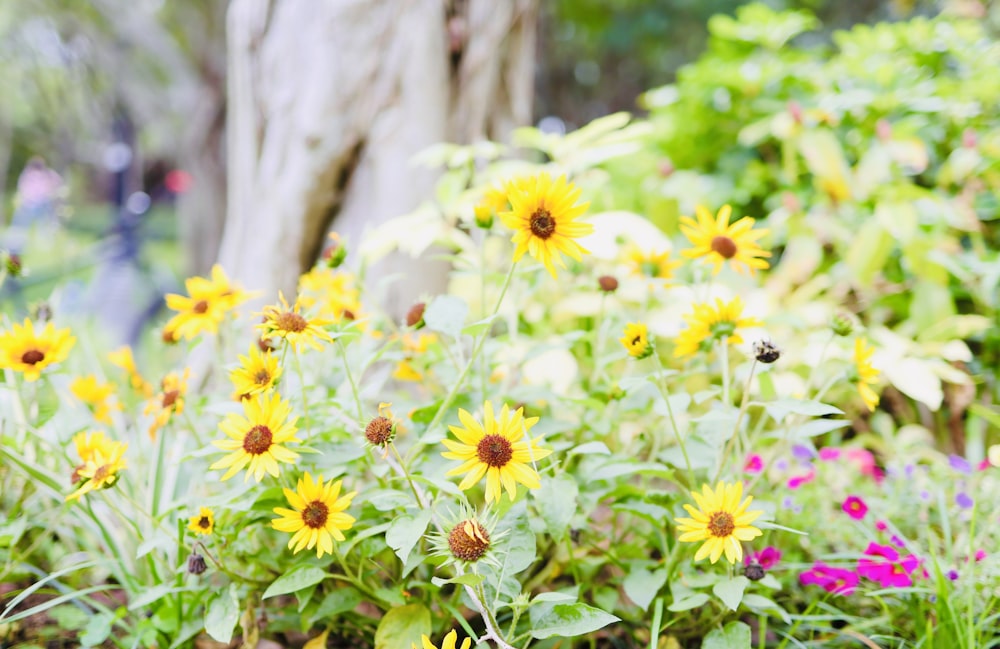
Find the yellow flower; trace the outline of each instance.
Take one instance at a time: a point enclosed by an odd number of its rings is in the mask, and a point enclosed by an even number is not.
[[[589,202],[575,204],[582,191],[562,176],[553,181],[547,172],[512,184],[508,194],[511,210],[500,213],[500,217],[506,226],[516,231],[511,240],[516,246],[513,259],[517,262],[526,252],[543,263],[552,276],[557,277],[553,260],[565,269],[560,253],[566,254],[578,261],[582,261],[582,254],[590,252],[580,246],[574,239],[593,233],[592,224],[576,222],[578,218],[584,214],[589,206]]]
[[[230,453],[210,466],[211,470],[228,469],[221,479],[225,481],[247,466],[246,481],[252,474],[259,483],[266,472],[276,478],[279,474],[279,462],[292,463],[298,458],[298,454],[286,448],[282,444],[302,441],[295,437],[297,416],[289,420],[290,405],[282,400],[280,394],[258,394],[242,402],[246,417],[230,412],[219,427],[229,439],[212,441],[215,446]]]
[[[84,377],[78,377],[71,382],[70,387],[71,393],[93,410],[95,421],[111,424],[110,409],[117,409],[121,407],[119,403],[109,404],[108,399],[115,393],[115,385],[111,383],[99,383],[95,375],[90,374]]]
[[[138,371],[135,363],[133,353],[130,347],[126,345],[112,352],[108,353],[108,359],[114,365],[124,370],[129,376],[131,387],[140,394],[147,398],[151,397],[153,393],[153,387],[150,383],[146,381]]]
[[[551,450],[538,448],[532,439],[525,439],[525,433],[538,421],[537,417],[523,418],[523,407],[511,413],[507,405],[503,405],[498,417],[494,417],[493,404],[487,400],[484,404],[484,424],[480,424],[465,409],[459,409],[459,418],[464,427],[448,426],[452,433],[459,439],[458,443],[448,438],[441,441],[450,451],[442,453],[444,458],[463,460],[463,464],[450,471],[446,475],[466,474],[458,488],[466,491],[486,475],[486,502],[500,501],[502,484],[512,501],[516,495],[516,483],[520,483],[531,489],[540,488],[539,475],[530,464],[549,455]]]
[[[707,303],[694,304],[692,313],[683,316],[689,327],[681,332],[675,340],[674,356],[678,358],[695,354],[701,349],[707,350],[714,341],[726,337],[730,345],[742,344],[743,340],[739,332],[739,328],[759,326],[763,325],[758,319],[750,317],[742,317],[743,305],[741,298],[737,297],[727,303],[717,298],[715,306]]]
[[[189,522],[187,529],[196,535],[205,536],[212,534],[214,527],[214,513],[210,508],[204,507],[200,507],[199,514],[189,518]]]
[[[494,216],[511,209],[508,199],[508,193],[511,187],[516,185],[518,181],[503,181],[500,187],[492,185],[486,189],[481,200],[474,208],[475,221],[478,226],[487,229],[492,227]]]
[[[659,252],[652,250],[645,252],[637,246],[631,246],[626,253],[626,258],[635,274],[655,279],[672,279],[675,269],[681,266],[683,262],[679,260],[671,260],[671,254],[669,250]]]
[[[695,247],[681,252],[683,256],[690,258],[704,257],[714,265],[714,273],[718,273],[724,263],[728,260],[735,271],[754,273],[755,269],[767,269],[770,264],[761,257],[770,257],[771,253],[762,249],[756,241],[768,233],[767,229],[752,230],[755,220],[749,217],[744,217],[732,224],[728,223],[732,212],[730,205],[724,205],[719,211],[715,220],[707,209],[702,206],[696,207],[697,221],[687,216],[680,218],[680,229]]]
[[[354,287],[354,274],[345,272],[337,272],[328,267],[318,266],[300,276],[298,286],[299,294],[297,300],[299,306],[305,310],[317,306],[317,315],[333,322],[357,319],[361,313],[360,291]]]
[[[317,557],[321,558],[324,553],[333,554],[333,540],[344,541],[345,537],[342,532],[351,528],[356,519],[343,511],[349,506],[356,492],[351,492],[340,496],[341,481],[324,483],[322,474],[314,481],[307,471],[298,481],[296,491],[284,487],[283,492],[293,510],[278,507],[272,510],[282,518],[272,519],[272,526],[279,531],[294,533],[287,547],[297,553],[303,549],[317,548]]]
[[[246,398],[251,395],[269,391],[274,388],[283,371],[279,365],[277,356],[269,351],[265,352],[260,349],[259,345],[253,344],[250,348],[247,356],[238,356],[242,366],[230,371],[230,378],[234,385],[237,398]]]
[[[647,326],[642,323],[628,323],[625,328],[623,337],[619,339],[630,355],[638,359],[642,359],[649,356],[653,353],[654,349],[648,338],[648,333]]]
[[[168,308],[178,312],[165,326],[165,330],[169,331],[173,338],[191,339],[203,332],[217,333],[219,326],[228,314],[237,306],[249,298],[250,294],[243,291],[231,282],[220,265],[216,264],[211,271],[211,278],[191,277],[184,281],[189,296],[170,294],[165,297]]]
[[[419,371],[407,360],[400,360],[392,374],[392,378],[402,381],[417,382],[424,380],[424,375]]]
[[[873,367],[870,360],[875,348],[867,346],[863,338],[856,338],[854,349],[854,359],[856,375],[856,385],[859,393],[869,411],[874,411],[880,400],[879,395],[870,387],[878,382],[879,371]]]
[[[436,335],[423,333],[417,334],[406,333],[402,338],[402,345],[406,354],[405,358],[398,363],[392,375],[396,380],[416,382],[424,380],[424,374],[415,368],[412,363],[413,357],[426,353],[429,346],[437,340]]]
[[[452,629],[445,637],[440,649],[456,649],[457,635],[456,631]],[[422,634],[422,647],[419,649],[438,649],[430,640],[428,636]],[[471,642],[471,638],[465,638],[458,649],[469,649]],[[414,643],[411,643],[411,649],[418,649]]]
[[[730,484],[719,481],[714,492],[708,484],[703,484],[701,493],[690,492],[699,509],[685,503],[684,508],[692,518],[677,518],[678,530],[683,533],[679,538],[680,542],[704,542],[695,555],[695,562],[708,556],[713,564],[724,554],[731,565],[742,561],[743,553],[741,542],[751,540],[762,535],[761,530],[749,525],[761,515],[762,511],[746,511],[753,499],[751,495],[742,502],[743,486],[741,482]]]
[[[31,382],[36,381],[45,367],[65,360],[76,341],[68,328],[57,330],[52,322],[48,322],[42,330],[36,331],[30,319],[25,318],[23,325],[13,324],[11,330],[0,333],[0,369],[9,369],[23,373],[26,381]]]
[[[161,393],[147,403],[144,413],[148,415],[155,415],[148,431],[150,438],[154,439],[159,429],[166,425],[173,414],[182,414],[184,409],[184,399],[187,389],[187,383],[190,373],[190,369],[186,367],[182,375],[175,372],[168,373],[161,381]]]
[[[318,341],[332,341],[331,335],[320,327],[330,324],[330,321],[317,318],[308,319],[301,314],[301,299],[297,299],[295,305],[290,308],[283,295],[279,293],[281,307],[274,305],[265,307],[263,314],[265,318],[264,322],[258,326],[262,331],[265,338],[276,336],[285,339],[296,352],[300,343],[304,343],[316,349],[322,349]]]
[[[118,479],[118,473],[126,467],[126,463],[123,457],[128,445],[121,442],[113,442],[104,437],[102,433],[96,433],[87,438],[74,437],[74,442],[81,457],[82,464],[74,470],[74,478],[83,481],[78,489],[66,497],[66,500],[75,500],[88,493],[97,489],[112,486]]]

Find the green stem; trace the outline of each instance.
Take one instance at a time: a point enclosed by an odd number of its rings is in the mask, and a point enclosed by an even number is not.
[[[302,396],[303,410],[303,417],[306,422],[306,435],[307,441],[311,434],[312,423],[309,415],[309,405],[307,393],[308,391],[304,378],[304,374],[300,359],[300,355],[297,348],[293,348],[293,353],[295,360],[296,370],[300,383],[300,391]]]
[[[426,509],[426,507],[418,492],[410,474],[406,468],[405,464],[394,443],[390,441],[389,445],[395,457],[399,463],[399,469],[406,479],[414,496],[416,502],[420,509]]]
[[[730,396],[729,364],[728,343],[728,336],[723,336],[720,340],[721,349],[720,349],[722,369],[723,389],[723,402],[727,407],[731,405]]]
[[[654,351],[654,355],[657,361],[658,370],[657,373],[657,386],[663,397],[672,429],[685,461],[686,468],[688,473],[689,486],[693,488],[695,483],[693,469],[686,448],[683,438],[680,433],[670,402],[669,393],[666,383],[665,369],[663,365],[662,360],[658,352]]]
[[[357,385],[350,370],[346,349],[338,337],[336,344],[341,354],[343,360],[345,373],[350,385],[357,412],[357,417],[359,425],[363,425],[364,419],[364,413]]]
[[[725,461],[728,456],[734,442],[738,436],[742,439],[741,435],[740,426],[748,408],[750,388],[755,369],[758,362],[755,357],[741,399],[740,409],[737,418],[732,435],[728,441],[720,458],[718,468],[715,476],[712,482],[717,482],[725,465]],[[742,457],[743,453],[737,453],[737,457]]]

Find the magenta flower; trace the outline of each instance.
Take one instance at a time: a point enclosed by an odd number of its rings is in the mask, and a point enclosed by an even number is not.
[[[842,506],[843,511],[856,520],[862,520],[865,516],[868,510],[866,503],[859,497],[851,495],[845,500]]]
[[[801,485],[812,481],[816,475],[814,470],[810,469],[806,474],[793,477],[789,479],[787,485],[789,489],[798,489]]]
[[[824,447],[819,450],[819,459],[823,461],[833,461],[839,459],[842,451],[837,447]]]
[[[853,571],[832,567],[817,560],[811,569],[799,575],[799,580],[802,585],[814,584],[819,586],[828,592],[840,595],[851,595],[855,590],[859,581],[859,575]]]
[[[846,450],[846,455],[847,459],[855,464],[862,474],[873,478],[876,483],[881,483],[885,476],[884,471],[879,467],[876,464],[874,455],[866,449],[860,448],[852,448]]]
[[[763,469],[763,460],[761,456],[757,454],[752,454],[747,457],[743,470],[747,473],[760,473]]]
[[[984,550],[980,549],[975,552],[974,559],[977,562],[981,561],[987,557],[987,553]]]
[[[782,555],[781,551],[772,546],[767,546],[761,551],[748,554],[745,559],[746,566],[752,563],[758,563],[764,570],[769,570],[777,564]]]
[[[881,532],[887,530],[888,526],[886,522],[882,520],[878,520],[875,524],[876,529]]]
[[[863,554],[867,555],[859,559],[857,572],[860,576],[879,583],[882,587],[905,587],[912,586],[913,581],[910,576],[919,565],[920,559],[912,554],[900,559],[898,552],[892,547],[871,542]]]

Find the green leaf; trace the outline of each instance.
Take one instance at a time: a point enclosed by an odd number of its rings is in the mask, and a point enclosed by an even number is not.
[[[103,643],[110,635],[115,618],[113,613],[105,613],[101,614],[97,614],[90,618],[83,633],[79,638],[81,646],[86,647],[91,647]]]
[[[422,510],[413,515],[404,515],[397,518],[390,525],[386,533],[386,542],[405,565],[413,548],[421,539],[431,518],[430,510]]]
[[[788,399],[782,399],[762,404],[764,408],[775,421],[781,423],[788,414],[797,414],[816,417],[834,414],[843,414],[842,410],[831,405],[812,400]]]
[[[702,649],[751,649],[751,630],[749,626],[744,623],[736,621],[728,624],[722,629],[715,629],[706,636],[702,645]]]
[[[590,454],[609,455],[612,453],[605,443],[597,441],[589,442],[574,447],[568,451],[568,455],[585,455]]]
[[[226,643],[231,641],[234,629],[239,619],[241,611],[236,593],[236,585],[231,583],[229,589],[221,593],[210,602],[206,610],[205,621],[205,631],[216,641]]]
[[[502,574],[509,575],[517,574],[530,566],[536,558],[536,539],[528,524],[524,519],[520,519],[512,530],[505,544],[505,554],[502,569]]]
[[[851,239],[852,244],[846,252],[846,262],[857,283],[862,286],[870,286],[877,272],[881,270],[887,262],[895,244],[894,240],[877,221],[869,220],[860,229],[855,237]]]
[[[735,611],[739,606],[746,588],[750,580],[743,576],[738,576],[733,579],[716,583],[713,587],[713,593],[729,608]]]
[[[672,612],[681,612],[693,609],[702,606],[709,601],[710,596],[704,593],[695,593],[675,601],[667,609]]]
[[[424,312],[423,319],[428,329],[442,333],[457,339],[461,334],[469,309],[465,301],[458,297],[449,295],[439,295],[428,304]]]
[[[411,604],[405,606],[394,608],[387,612],[380,621],[375,634],[375,649],[398,649],[409,647],[412,643],[420,646],[422,634],[431,634],[431,618],[430,611],[421,604]]]
[[[667,575],[666,569],[651,571],[635,566],[629,572],[623,583],[625,594],[643,610],[647,610],[656,595],[666,582]]]
[[[325,579],[327,575],[323,569],[316,566],[297,566],[276,579],[265,591],[262,598],[266,599],[274,596],[296,592],[319,583]]]
[[[9,547],[15,545],[27,528],[27,516],[22,516],[9,521],[0,526],[0,547]]]
[[[534,492],[537,503],[548,533],[556,539],[562,538],[577,508],[577,498],[580,491],[575,480],[567,474],[562,474],[549,480],[544,481],[539,489]]]
[[[352,588],[338,588],[326,596],[316,610],[312,618],[318,620],[335,616],[341,613],[352,610],[362,601],[362,597],[360,593]]]
[[[779,432],[775,437],[785,438],[786,434],[788,438],[801,439],[810,438],[850,425],[850,420],[838,419],[817,419],[795,427],[788,429],[787,434]]]
[[[468,573],[456,577],[447,579],[438,577],[432,577],[431,582],[438,587],[448,584],[458,584],[463,585],[476,586],[483,582],[485,578],[483,575],[472,573]]]
[[[535,624],[530,635],[538,640],[554,636],[567,637],[572,637],[589,633],[604,627],[613,622],[619,621],[619,618],[599,609],[580,603],[572,604],[558,604]]]

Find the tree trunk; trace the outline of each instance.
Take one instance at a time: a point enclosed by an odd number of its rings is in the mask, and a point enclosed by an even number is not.
[[[481,138],[504,139],[512,128],[530,120],[535,18],[538,0],[514,0],[498,3],[488,0],[398,0],[378,3],[361,0],[296,1],[234,0],[229,9],[229,204],[219,259],[234,278],[272,300],[280,289],[292,295],[299,274],[314,262],[331,225],[356,246],[366,231],[395,216],[409,212],[431,196],[438,172],[412,166],[411,157],[433,143],[449,140],[466,143]],[[391,284],[384,306],[395,315],[406,309],[419,291],[440,289],[448,270],[443,264],[395,256],[370,269],[373,279],[401,272],[403,279]]]

